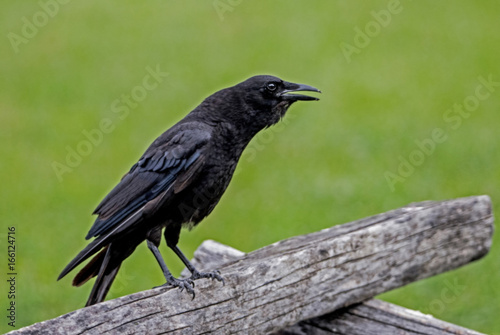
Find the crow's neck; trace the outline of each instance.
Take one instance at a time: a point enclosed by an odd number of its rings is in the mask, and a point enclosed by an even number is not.
[[[252,110],[237,97],[232,99],[226,95],[225,103],[221,104],[219,99],[214,99],[213,95],[204,101],[185,118],[203,122],[213,127],[223,129],[227,136],[233,136],[237,142],[242,144],[244,148],[252,139],[256,134],[267,126],[264,121],[259,123],[255,116],[262,112]]]

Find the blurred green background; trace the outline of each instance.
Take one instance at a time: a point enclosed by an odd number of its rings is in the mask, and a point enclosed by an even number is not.
[[[497,213],[500,209],[499,166],[500,41],[499,8],[495,1],[477,3],[466,1],[444,2],[418,1],[325,2],[174,1],[70,1],[4,1],[0,17],[2,35],[0,65],[1,246],[6,246],[7,227],[15,226],[17,241],[17,325],[21,327],[83,307],[92,284],[77,289],[71,286],[71,275],[59,282],[55,280],[64,266],[87,244],[84,238],[93,221],[90,213],[150,144],[159,135],[214,91],[237,83],[255,74],[273,74],[288,80],[316,86],[323,91],[320,102],[294,104],[281,126],[264,131],[251,143],[228,190],[213,214],[194,230],[182,233],[180,246],[189,257],[204,239],[213,239],[248,252],[290,236],[304,234],[423,200],[438,200],[483,194],[491,195]],[[488,257],[458,270],[428,279],[383,295],[382,299],[433,315],[444,320],[490,334],[500,334],[500,250],[498,233]],[[163,276],[145,243],[124,263],[108,299],[147,289],[163,283]],[[418,147],[415,141],[430,139],[435,128],[443,129],[447,139],[422,156],[412,171],[391,186],[386,179],[387,172],[398,173],[401,157],[407,160]],[[149,67],[169,74],[125,115],[113,112],[112,105],[141,86]],[[85,133],[99,128],[102,119],[110,119],[113,129],[88,148]],[[180,261],[162,244],[167,263],[177,275],[181,269]],[[12,330],[6,325],[7,292],[1,292],[1,332]],[[69,150],[87,150],[86,155],[69,167],[66,160]],[[496,82],[489,91],[479,87],[482,99],[474,98],[482,77]],[[448,109],[469,102],[470,114],[462,116]],[[66,165],[72,171],[56,174],[53,162]],[[2,260],[2,283],[7,279],[5,251]],[[451,298],[447,287],[460,284]]]

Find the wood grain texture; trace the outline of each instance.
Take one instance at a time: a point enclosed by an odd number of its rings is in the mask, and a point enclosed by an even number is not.
[[[314,318],[363,301],[381,293],[433,275],[459,267],[484,256],[490,248],[493,229],[493,219],[490,199],[486,195],[439,202],[422,202],[364,219],[326,229],[316,233],[296,237],[281,241],[245,255],[220,268],[227,285],[202,279],[196,282],[196,300],[178,289],[160,288],[141,292],[78,310],[54,319],[35,324],[10,333],[19,334],[198,334],[214,333],[261,334],[274,332],[303,320]]]
[[[375,299],[370,299],[363,302],[346,307],[319,317],[301,321],[294,325],[274,333],[274,335],[326,335],[330,334],[345,335],[388,335],[392,334],[421,335],[482,335],[481,333],[439,320],[429,315],[379,300]],[[231,247],[206,239],[195,252],[192,262],[196,267],[204,270],[218,268],[245,255],[244,253]],[[181,275],[186,277],[190,274],[186,268]]]
[[[425,314],[379,300],[374,299],[370,299],[365,302],[353,305],[319,317],[299,322],[298,324],[277,332],[273,335],[382,335],[464,335],[485,335],[475,331],[442,321]]]

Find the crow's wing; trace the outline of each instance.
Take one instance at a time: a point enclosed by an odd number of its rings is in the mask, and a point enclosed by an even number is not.
[[[94,212],[98,217],[91,228],[86,238],[97,237],[82,250],[66,267],[59,276],[60,279],[82,262],[97,252],[104,246],[111,242],[116,235],[142,222],[145,210],[150,214],[159,207],[157,205],[169,200],[164,198],[171,196],[185,188],[198,176],[204,165],[205,159],[205,153],[211,136],[209,131],[194,128],[178,131],[169,141],[163,141],[161,137],[155,141],[141,158],[122,179],[118,185],[103,199]]]
[[[182,177],[186,175],[193,177],[197,175],[193,169],[198,170],[203,166],[205,148],[210,138],[210,133],[206,131],[194,130],[185,130],[178,133],[169,141],[162,145],[150,148],[122,179],[120,183],[103,199],[94,212],[99,215],[86,237],[87,239],[100,236],[115,228],[130,216],[158,197],[165,191],[176,184],[177,179],[182,179],[183,184],[187,183]]]

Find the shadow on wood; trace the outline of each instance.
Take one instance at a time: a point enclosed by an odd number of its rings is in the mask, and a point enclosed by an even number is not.
[[[314,318],[363,301],[384,292],[433,275],[459,267],[484,256],[490,248],[493,229],[493,219],[489,196],[478,196],[447,201],[417,203],[395,210],[317,232],[280,241],[245,255],[220,268],[227,285],[205,280],[196,281],[196,300],[177,289],[159,288],[141,292],[85,308],[9,333],[14,334],[164,334],[168,333],[185,334],[217,333],[264,334],[278,331],[303,320]]]

